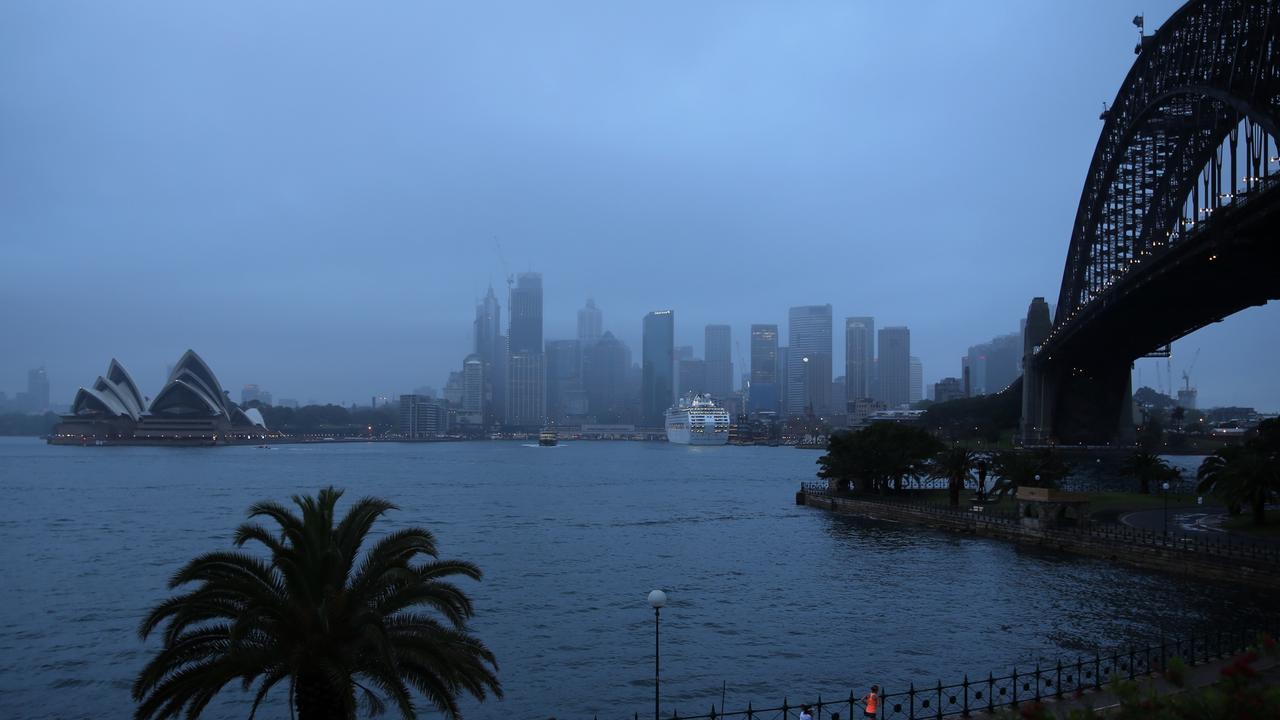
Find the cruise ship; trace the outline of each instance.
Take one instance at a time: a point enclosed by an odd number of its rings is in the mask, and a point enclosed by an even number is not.
[[[700,445],[722,445],[727,443],[729,437],[730,419],[728,412],[716,404],[709,395],[690,394],[680,399],[677,405],[667,411],[665,424],[668,441],[677,444]]]

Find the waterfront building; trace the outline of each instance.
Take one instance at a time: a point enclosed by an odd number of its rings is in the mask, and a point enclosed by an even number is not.
[[[890,409],[897,409],[910,403],[910,333],[908,328],[903,326],[881,328],[878,336],[879,354],[877,368],[880,393],[879,399]]]
[[[26,401],[28,407],[27,412],[35,414],[41,414],[50,410],[50,388],[46,368],[42,366],[28,371]]]
[[[87,442],[169,442],[181,444],[218,444],[251,437],[264,437],[267,431],[261,415],[257,409],[244,410],[232,402],[207,364],[193,350],[188,350],[173,368],[165,384],[149,405],[129,374],[117,360],[112,360],[105,375],[101,376],[89,387],[81,387],[77,392],[70,411],[54,429],[49,442],[55,444],[77,444]]]
[[[778,327],[774,324],[752,324],[750,342],[750,368],[748,388],[748,404],[750,412],[776,412],[778,408],[778,362],[779,358],[778,335]]]
[[[674,337],[674,310],[662,310],[648,313],[643,319],[642,328],[641,405],[641,424],[651,427],[663,427],[666,410],[671,407],[675,398],[674,365],[675,356]]]
[[[598,423],[617,423],[630,416],[626,390],[629,367],[628,350],[611,332],[605,331],[597,342],[583,350],[583,373],[587,404],[587,414]]]
[[[268,406],[272,405],[272,393],[263,390],[256,384],[251,383],[243,386],[241,392],[241,406],[253,401],[257,401],[260,405],[264,405]]]
[[[923,371],[921,359],[915,356],[911,356],[909,360],[909,403],[914,404],[922,401],[923,379]]]
[[[720,400],[728,399],[733,394],[733,375],[731,329],[729,325],[721,324],[710,324],[705,327],[704,359],[706,366],[705,392]]]
[[[843,415],[847,412],[847,377],[842,375],[835,378],[832,383],[832,407],[830,411]]]
[[[831,404],[832,358],[832,309],[830,304],[790,307],[788,334],[790,359],[788,364],[786,413],[794,415],[804,414],[808,408],[817,416],[828,412]]]
[[[403,437],[411,439],[421,439],[441,436],[448,432],[448,411],[444,404],[434,399],[413,394],[399,396],[399,431]]]
[[[300,405],[299,400],[292,398],[282,398],[276,403],[278,407],[294,409],[298,409]]]
[[[848,402],[846,423],[850,429],[860,429],[870,424],[870,418],[877,413],[886,410],[885,402],[869,398],[861,398]]]
[[[584,307],[577,312],[577,338],[580,348],[584,349],[598,341],[602,335],[602,312],[596,305],[593,298],[588,298]]]
[[[541,273],[528,272],[517,275],[516,282],[510,291],[509,308],[510,323],[508,336],[506,406],[505,424],[515,429],[532,430],[540,429],[546,420],[546,371],[543,344],[543,286]]]
[[[961,379],[953,377],[944,378],[934,385],[934,394],[933,399],[935,403],[941,403],[965,397],[963,386]]]
[[[845,324],[845,362],[846,394],[843,398],[836,398],[846,401],[874,397],[873,380],[875,355],[874,342],[874,318],[869,316],[846,317]]]
[[[477,304],[473,328],[474,334],[473,353],[479,356],[483,364],[482,373],[484,384],[482,391],[483,423],[488,426],[496,425],[504,414],[503,406],[505,399],[505,339],[501,333],[501,309],[491,284],[483,300]]]

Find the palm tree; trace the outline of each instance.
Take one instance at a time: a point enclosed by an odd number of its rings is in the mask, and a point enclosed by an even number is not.
[[[1204,493],[1213,492],[1227,502],[1229,506],[1251,505],[1254,525],[1263,525],[1266,521],[1266,503],[1280,492],[1280,465],[1273,454],[1266,453],[1258,444],[1250,442],[1244,445],[1223,447],[1206,457],[1197,471],[1198,491]]]
[[[354,718],[359,695],[370,715],[380,714],[391,701],[404,719],[417,717],[413,690],[448,718],[459,718],[458,698],[463,692],[483,701],[488,693],[501,698],[496,659],[483,643],[465,631],[474,608],[466,594],[446,579],[456,575],[478,580],[482,572],[470,562],[438,559],[434,535],[422,528],[391,531],[360,552],[376,520],[397,507],[380,498],[364,498],[352,505],[336,526],[334,508],[343,491],[326,487],[315,497],[293,496],[301,516],[279,503],[263,502],[250,507],[249,518],[266,517],[279,526],[274,531],[255,523],[242,524],[234,535],[237,548],[253,542],[265,549],[267,558],[241,551],[207,553],[188,562],[168,583],[171,589],[194,584],[195,588],[158,604],[142,622],[138,631],[144,640],[165,623],[162,647],[140,673],[133,687],[137,720],[185,716],[195,719],[223,686],[237,679],[246,691],[258,683],[250,718],[272,688],[287,680],[290,700],[302,720]]]
[[[1145,449],[1139,449],[1126,459],[1121,467],[1121,473],[1139,479],[1139,493],[1149,495],[1152,482],[1161,482],[1178,478],[1181,474],[1179,470],[1171,466],[1161,457]]]
[[[955,507],[959,505],[959,498],[965,482],[976,467],[978,458],[976,453],[966,448],[956,446],[940,450],[933,458],[930,465],[930,473],[932,477],[948,480],[949,500],[949,505]]]

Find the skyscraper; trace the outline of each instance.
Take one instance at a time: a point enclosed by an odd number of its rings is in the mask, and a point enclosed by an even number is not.
[[[895,409],[910,402],[910,333],[907,327],[898,326],[880,329],[878,338],[879,354],[877,366],[880,394],[880,398],[889,409]]]
[[[689,393],[703,394],[708,393],[708,367],[706,361],[699,359],[682,359],[677,362],[677,395],[682,397]]]
[[[598,423],[615,423],[624,421],[628,415],[628,405],[625,389],[629,363],[627,348],[610,332],[605,332],[597,342],[583,350],[584,361],[583,370],[589,415]]]
[[[710,324],[705,327],[704,359],[706,364],[706,391],[717,399],[726,399],[733,393],[733,375],[731,335],[730,325]]]
[[[484,299],[477,304],[474,325],[474,344],[473,351],[483,363],[482,374],[482,422],[486,425],[495,425],[504,417],[505,391],[505,340],[501,334],[500,305],[490,284]]]
[[[602,334],[602,312],[596,305],[593,298],[589,298],[583,308],[577,311],[577,338],[581,348],[584,349],[599,340]]]
[[[923,389],[923,372],[921,359],[915,356],[911,356],[909,362],[909,402],[913,404],[921,401]]]
[[[875,355],[874,348],[874,318],[865,316],[846,317],[845,326],[845,359],[846,397],[834,399],[845,402],[873,397],[873,376]]]
[[[831,402],[832,360],[832,309],[830,304],[820,305],[792,307],[789,312],[789,356],[787,381],[787,398],[786,413],[794,415],[803,414],[808,408],[818,415],[829,411]]]
[[[750,369],[749,408],[751,412],[770,411],[777,412],[779,391],[778,376],[778,367],[779,353],[777,324],[752,324],[751,328],[750,351]]]
[[[506,425],[528,430],[540,428],[546,420],[546,372],[543,348],[543,292],[541,273],[528,272],[517,275],[515,286],[510,290],[506,407]]]
[[[579,340],[557,340],[546,342],[547,392],[547,416],[556,422],[563,423],[570,412],[574,393],[582,390],[582,376],[581,372],[582,356]]]
[[[50,395],[49,382],[46,370],[43,366],[29,370],[27,386],[27,401],[30,405],[30,413],[44,413],[50,409]]]
[[[485,364],[481,356],[477,353],[472,353],[465,358],[463,365],[463,394],[460,412],[458,416],[460,424],[471,426],[483,425],[484,420],[484,411],[486,380],[485,375]]]
[[[642,330],[641,423],[651,427],[660,427],[665,425],[665,412],[672,405],[674,398],[674,310],[663,310],[648,313],[643,320]]]

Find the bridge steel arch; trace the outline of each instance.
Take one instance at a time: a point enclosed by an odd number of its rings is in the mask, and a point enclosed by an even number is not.
[[[1053,324],[1043,322],[1044,309],[1032,304],[1024,352],[1022,441],[1029,444],[1052,442],[1096,444],[1126,442],[1132,429],[1129,379],[1133,360],[1228,314],[1280,297],[1280,258],[1276,234],[1280,224],[1280,168],[1273,169],[1280,130],[1280,0],[1190,0],[1153,35],[1143,38],[1134,64],[1103,117],[1105,122],[1085,180],[1073,227]],[[1216,289],[1212,299],[1179,298],[1178,284],[1190,282]],[[1237,150],[1242,138],[1246,148],[1241,170]]]

